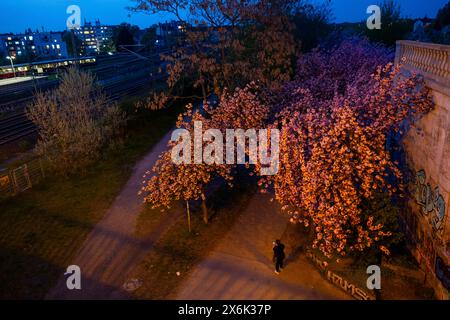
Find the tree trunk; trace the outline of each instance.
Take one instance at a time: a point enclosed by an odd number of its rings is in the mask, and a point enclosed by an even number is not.
[[[377,264],[380,268],[381,270],[383,254],[379,251],[378,253],[377,251],[376,261],[377,259]],[[375,299],[378,300],[382,300],[382,294],[381,289],[374,289]]]
[[[204,194],[202,194],[202,200],[201,205],[203,213],[203,220],[205,224],[208,224],[208,213],[206,205],[206,198]]]
[[[190,214],[189,203],[190,202],[186,201],[187,214],[188,228],[189,232],[191,232],[191,223]]]
[[[202,85],[201,86],[202,88],[203,102],[205,105],[207,101],[207,94],[205,84],[203,79],[202,81]]]

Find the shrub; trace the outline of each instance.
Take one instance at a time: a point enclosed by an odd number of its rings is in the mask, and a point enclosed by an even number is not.
[[[121,128],[125,125],[125,116],[116,103],[111,103],[107,97],[95,83],[95,79],[91,74],[83,72],[75,68],[71,68],[62,75],[60,85],[55,89],[48,92],[38,92],[33,103],[27,109],[27,116],[38,127],[39,138],[35,149],[38,155],[43,156],[58,173],[65,174],[76,171],[85,167],[97,159],[106,143],[113,141],[120,133]]]

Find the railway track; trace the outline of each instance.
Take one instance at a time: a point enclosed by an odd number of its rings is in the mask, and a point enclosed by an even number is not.
[[[37,132],[35,125],[26,117],[25,110],[18,113],[7,117],[0,118],[0,146],[8,144],[28,136]],[[162,76],[151,80],[147,79],[143,79],[133,82],[125,81],[113,81],[104,86],[104,89],[107,93],[111,101],[116,101],[127,96],[130,96],[142,90],[145,85],[150,85],[151,81],[157,80],[163,78]],[[31,101],[32,97],[28,100]]]
[[[161,75],[150,80],[148,75],[154,67],[154,63],[159,59],[159,53],[148,57],[147,60],[139,58],[129,54],[118,54],[114,56],[100,57],[101,64],[87,69],[95,74],[99,82],[112,101],[116,101],[124,97],[133,95],[140,91],[146,85],[150,85],[151,81],[159,80],[165,77]],[[7,102],[0,105],[0,115],[3,113],[17,112],[16,114],[1,118],[0,116],[0,146],[8,144],[35,133],[37,130],[33,123],[26,117],[24,109],[34,98],[33,94],[27,91],[32,87],[30,83],[23,84],[15,91],[8,88],[3,88],[2,96]],[[54,87],[49,84],[45,83],[44,88],[40,88],[41,90],[50,89]],[[124,79],[123,74],[131,74],[132,76]],[[11,94],[11,101],[5,98]],[[25,93],[28,93],[25,97]]]
[[[125,74],[135,74],[149,68],[154,62],[156,58],[152,57],[147,60],[140,59],[133,55],[128,53],[124,54],[120,53],[112,56],[99,56],[97,64],[90,66],[80,66],[81,69],[90,72],[95,75],[99,82],[103,82],[109,79],[122,76]],[[36,76],[35,78],[26,81],[0,86],[0,113],[12,112],[16,108],[20,109],[23,105],[31,100],[34,92],[37,90],[44,91],[54,88],[58,85],[59,80]],[[54,75],[59,75],[57,71]]]

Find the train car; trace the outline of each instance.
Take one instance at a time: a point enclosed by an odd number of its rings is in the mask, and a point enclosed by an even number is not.
[[[15,76],[24,76],[32,74],[30,73],[39,74],[51,74],[72,65],[77,64],[81,66],[88,66],[95,65],[97,60],[95,56],[89,56],[87,57],[61,59],[42,61],[32,62],[30,63],[14,64],[14,68],[10,65],[0,66],[0,79],[4,79],[11,78]]]

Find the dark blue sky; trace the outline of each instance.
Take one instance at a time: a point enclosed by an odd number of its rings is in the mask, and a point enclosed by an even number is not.
[[[21,32],[29,27],[33,29],[44,27],[47,30],[63,30],[67,19],[66,8],[72,4],[80,5],[82,19],[91,20],[98,18],[105,24],[117,24],[121,22],[126,22],[137,25],[144,28],[156,22],[161,21],[170,20],[170,17],[160,14],[150,16],[143,14],[137,14],[128,12],[125,7],[134,4],[129,0],[0,0],[0,33],[13,32]],[[334,17],[336,22],[350,21],[360,21],[367,18],[366,9],[368,5],[379,3],[381,0],[332,0],[332,5],[334,12]],[[442,7],[448,0],[398,0],[402,7],[402,11],[405,16],[412,17],[422,17],[426,15],[430,17],[434,17],[438,9]]]

